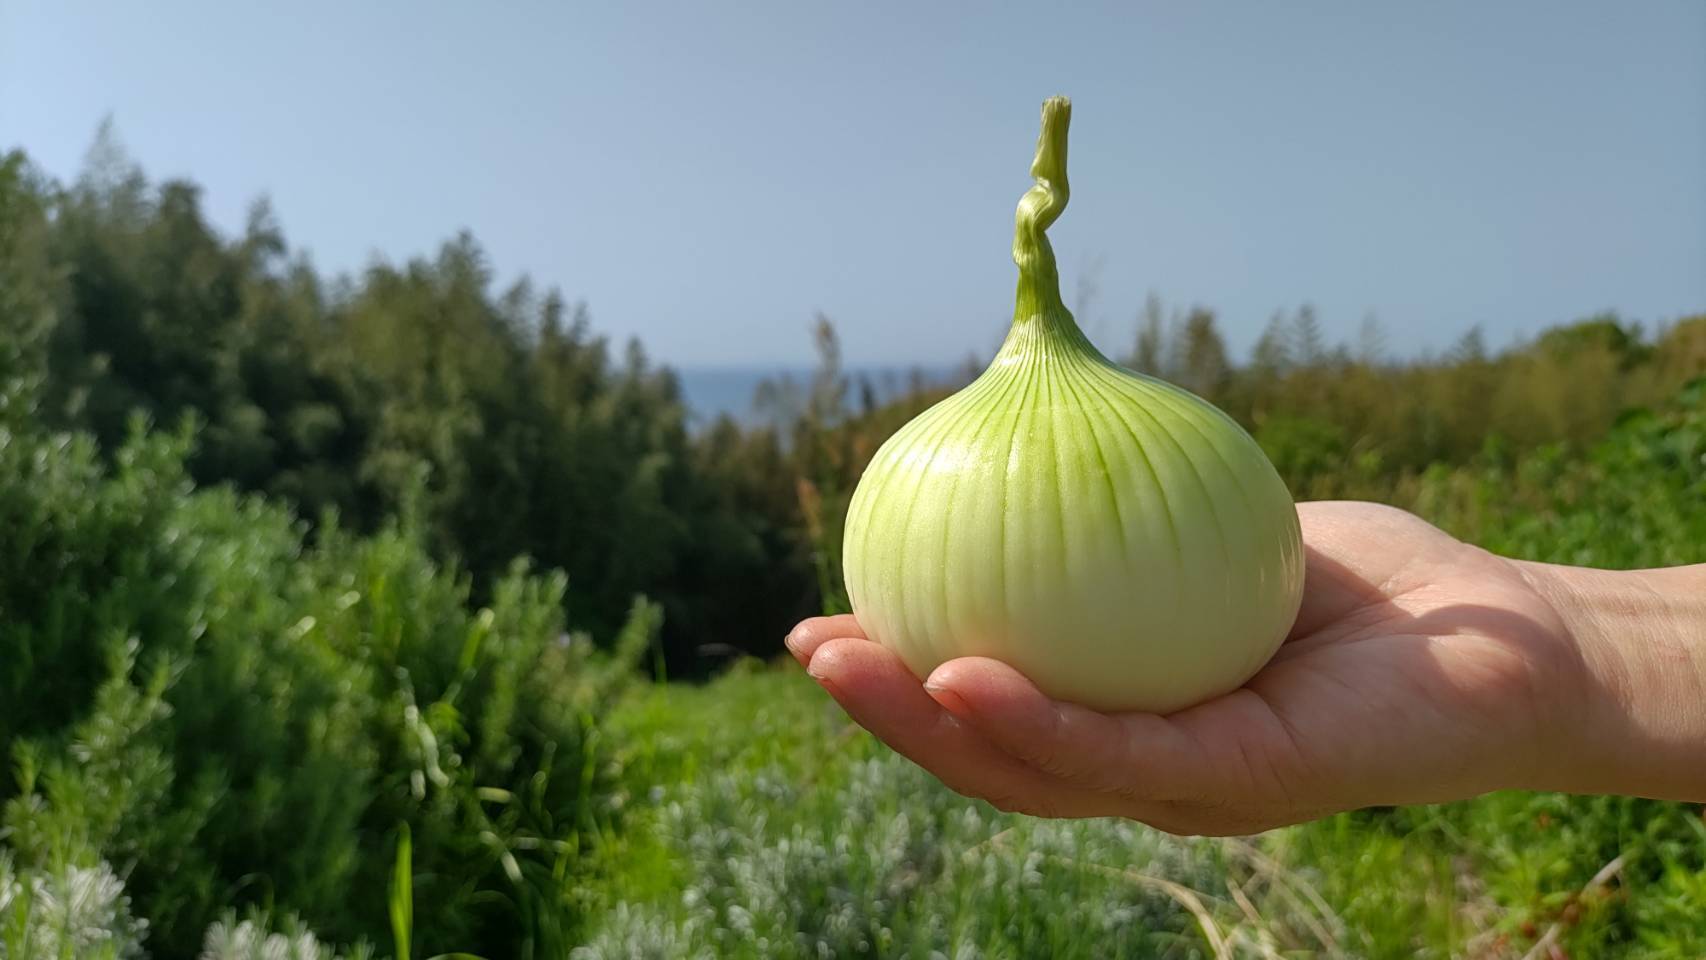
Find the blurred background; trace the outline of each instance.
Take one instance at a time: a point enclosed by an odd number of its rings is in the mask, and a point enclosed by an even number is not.
[[[890,432],[982,369],[1012,315],[1011,228],[1046,95],[1073,97],[1072,204],[1052,231],[1068,305],[1104,353],[1208,397],[1251,430],[1299,498],[1356,497],[1395,503],[1507,555],[1623,568],[1706,560],[1706,72],[1706,6],[1676,2],[1368,5],[805,5],[0,3],[0,525],[0,730],[14,773],[0,779],[0,956],[250,956],[292,939],[300,955],[471,951],[486,956],[1350,956],[1706,956],[1706,826],[1684,805],[1527,796],[1350,816],[1237,845],[1175,841],[1130,825],[1040,825],[955,798],[854,730],[794,675],[765,666],[799,617],[843,609],[840,522],[863,465]]]

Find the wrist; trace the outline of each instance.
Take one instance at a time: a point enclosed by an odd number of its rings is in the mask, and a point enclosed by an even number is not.
[[[1563,706],[1568,730],[1544,787],[1582,793],[1616,793],[1677,800],[1706,801],[1706,565],[1633,571],[1613,571],[1517,561],[1521,573],[1558,614],[1566,635],[1562,638],[1579,659],[1584,675],[1582,702]]]

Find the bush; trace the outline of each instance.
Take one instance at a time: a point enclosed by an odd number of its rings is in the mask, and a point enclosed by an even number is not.
[[[561,956],[579,919],[576,881],[584,855],[611,827],[605,749],[595,720],[623,687],[633,661],[653,643],[660,615],[637,601],[613,660],[564,630],[565,579],[517,564],[494,587],[489,605],[470,610],[468,577],[432,560],[410,515],[366,538],[346,533],[328,515],[314,540],[287,510],[226,489],[193,490],[183,469],[191,434],[148,435],[138,427],[108,469],[87,436],[0,433],[0,517],[9,547],[0,560],[0,643],[12,654],[0,661],[0,737],[12,744],[17,776],[0,787],[7,844],[26,870],[89,870],[109,861],[126,876],[132,907],[149,922],[148,948],[165,956],[191,956],[222,911],[246,904],[293,913],[336,942],[385,940],[385,897],[395,829],[407,822],[416,838],[418,942],[509,957]]]

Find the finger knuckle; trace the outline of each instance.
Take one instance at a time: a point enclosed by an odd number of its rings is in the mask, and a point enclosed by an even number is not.
[[[1022,757],[1028,765],[1042,773],[1062,779],[1071,779],[1077,775],[1077,768],[1057,749],[1027,751]]]

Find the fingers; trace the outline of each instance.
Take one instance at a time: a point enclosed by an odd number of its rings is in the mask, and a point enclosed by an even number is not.
[[[933,698],[1004,752],[1053,777],[1142,804],[1214,802],[1216,784],[1212,769],[1205,761],[1206,747],[1169,719],[1153,714],[1136,713],[1109,715],[1047,697],[1013,667],[989,658],[960,658],[938,666],[924,686]]]
[[[892,652],[873,642],[844,636],[817,644],[807,670],[837,701],[853,719],[895,750],[923,767],[959,793],[988,800],[1001,810],[1048,817],[1088,817],[1120,814],[1119,805],[1110,798],[1048,776],[994,746],[946,710],[923,689],[918,680]]]
[[[1109,715],[1047,697],[1013,668],[989,658],[964,658],[941,665],[923,685],[893,652],[867,639],[850,616],[804,620],[787,639],[793,654],[859,725],[963,795],[985,799],[1001,810],[1045,817],[1125,816],[1177,834],[1238,834],[1294,820],[1273,745],[1272,718],[1259,697],[1244,690],[1170,717],[1139,713]]]
[[[832,639],[847,638],[865,639],[866,635],[851,613],[833,616],[809,618],[798,624],[785,639],[785,644],[801,666],[807,666],[818,648]]]

